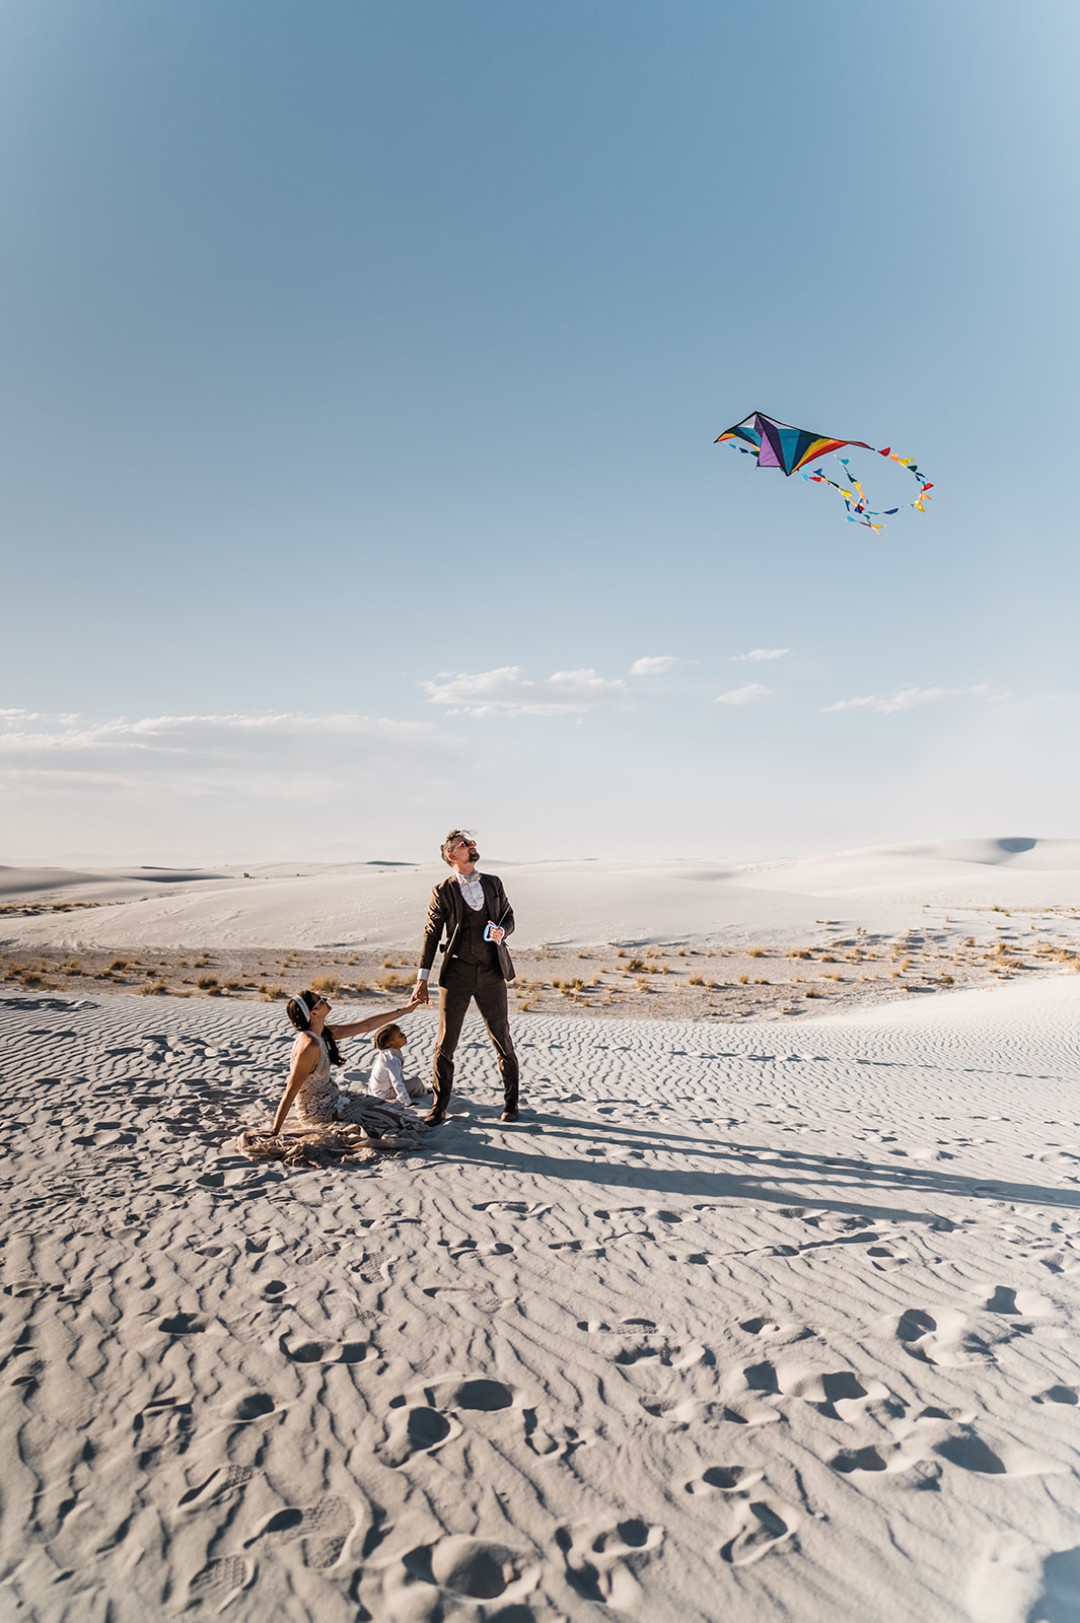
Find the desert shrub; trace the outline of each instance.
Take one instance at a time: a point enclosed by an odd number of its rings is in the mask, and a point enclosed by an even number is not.
[[[201,976],[196,978],[196,985],[199,989],[210,991],[218,985],[217,978],[211,975]]]
[[[408,975],[402,975],[396,972],[388,972],[378,978],[376,984],[378,988],[387,991],[409,987],[413,986],[413,978]],[[313,981],[314,990],[330,990]],[[333,989],[337,990],[336,982]]]

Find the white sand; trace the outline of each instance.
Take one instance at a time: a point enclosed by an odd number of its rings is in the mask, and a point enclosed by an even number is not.
[[[166,1618],[464,1620],[887,1620],[1066,1623],[1080,1595],[1080,982],[1075,974],[823,1020],[741,1027],[518,1017],[528,1121],[501,1126],[491,1053],[475,1028],[462,1040],[455,1114],[422,1156],[363,1170],[294,1173],[238,1159],[228,1141],[238,1122],[266,1119],[281,1083],[288,1037],[279,1008],[163,999],[0,996],[6,1138],[2,1345],[5,1460],[0,1550],[0,1616],[77,1622]],[[156,901],[184,941],[199,902]],[[416,1016],[410,1055],[426,1069],[435,1021]]]
[[[897,932],[919,919],[925,906],[964,912],[1000,906],[1019,909],[1080,908],[1080,841],[986,839],[881,848],[767,864],[721,866],[677,861],[647,865],[592,862],[528,863],[487,860],[482,865],[503,876],[520,922],[517,944],[527,946],[723,939],[736,942],[790,938],[823,918]],[[135,869],[65,875],[55,870],[0,868],[0,902],[102,904],[32,917],[0,917],[0,945],[188,949],[204,947],[364,947],[416,950],[431,885],[448,872],[438,863],[419,866],[279,864],[221,872]]]

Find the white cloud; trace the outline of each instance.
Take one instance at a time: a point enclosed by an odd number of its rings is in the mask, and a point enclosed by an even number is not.
[[[715,702],[730,705],[742,705],[771,696],[774,691],[756,681],[728,691],[716,696]]]
[[[443,756],[454,742],[427,722],[407,722],[352,713],[306,715],[292,713],[167,716],[100,720],[68,714],[14,713],[0,712],[0,786],[8,795],[49,790],[170,791],[179,794],[207,795],[223,791],[292,798],[315,794],[327,785],[360,779],[369,768]]]
[[[991,692],[985,683],[962,688],[926,687],[913,686],[901,689],[890,697],[865,696],[837,701],[822,708],[822,713],[832,713],[857,709],[869,709],[882,714],[898,713],[920,706],[968,696],[989,697]]]
[[[634,698],[623,679],[604,679],[592,669],[558,672],[539,681],[523,677],[519,667],[508,666],[481,673],[445,673],[437,679],[419,684],[433,703],[449,708],[449,713],[482,717],[518,715],[552,715],[581,714],[599,708],[622,708],[631,705]]]
[[[634,661],[630,669],[630,676],[649,676],[665,674],[677,666],[680,662],[675,656],[667,655],[658,656],[644,656]]]
[[[754,649],[742,654],[738,654],[730,657],[732,661],[741,662],[755,662],[770,661],[789,656],[792,651],[788,648],[781,648],[777,649]]]

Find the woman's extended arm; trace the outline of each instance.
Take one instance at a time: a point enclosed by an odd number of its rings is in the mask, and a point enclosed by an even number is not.
[[[280,1132],[288,1115],[296,1095],[302,1083],[315,1067],[319,1053],[319,1043],[313,1038],[298,1047],[293,1058],[287,1083],[272,1124],[271,1131],[274,1135]]]
[[[421,1004],[421,999],[414,995],[407,1006],[398,1009],[372,1016],[362,1021],[343,1024],[335,1024],[326,1028],[336,1040],[342,1040],[348,1036],[363,1034],[374,1031],[413,1012]]]

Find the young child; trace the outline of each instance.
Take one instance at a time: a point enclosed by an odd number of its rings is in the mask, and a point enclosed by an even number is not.
[[[373,1041],[377,1051],[368,1084],[368,1094],[384,1100],[394,1100],[408,1109],[414,1101],[423,1097],[427,1090],[417,1079],[404,1079],[401,1051],[407,1045],[407,1037],[397,1024],[387,1024],[375,1033]]]

